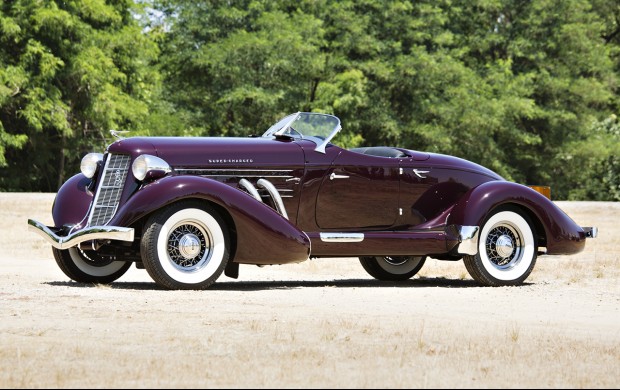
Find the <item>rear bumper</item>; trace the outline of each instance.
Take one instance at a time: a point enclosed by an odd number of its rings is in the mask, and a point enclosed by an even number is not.
[[[459,242],[455,248],[456,253],[464,255],[476,255],[478,252],[478,241],[480,229],[478,226],[468,226],[454,225],[458,233],[457,237]]]
[[[28,219],[28,229],[33,232],[38,234],[54,247],[58,249],[68,249],[86,241],[99,240],[111,240],[126,241],[130,242],[134,240],[134,228],[110,226],[94,226],[77,231],[66,236],[59,236],[50,228],[35,220]]]
[[[586,238],[596,238],[598,235],[598,228],[596,227],[582,227],[582,228],[585,233]]]

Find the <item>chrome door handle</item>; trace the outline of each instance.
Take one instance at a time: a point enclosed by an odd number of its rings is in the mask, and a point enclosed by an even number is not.
[[[429,171],[420,170],[416,169],[413,169],[413,171],[417,177],[422,178],[427,178],[423,174],[429,173]]]
[[[338,175],[334,173],[331,173],[329,177],[331,179],[329,180],[340,179],[347,179],[351,176],[343,175]]]

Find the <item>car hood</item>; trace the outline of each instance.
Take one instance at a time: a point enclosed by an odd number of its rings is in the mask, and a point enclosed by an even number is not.
[[[260,138],[195,137],[135,137],[118,141],[108,147],[108,151],[114,153],[128,153],[134,156],[142,154],[153,154],[163,159],[174,168],[209,167],[225,166],[230,167],[242,167],[294,165],[304,164],[303,151],[296,143],[284,140]]]

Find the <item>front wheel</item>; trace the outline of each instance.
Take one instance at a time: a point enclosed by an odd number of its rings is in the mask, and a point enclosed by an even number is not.
[[[158,285],[168,289],[204,289],[212,285],[225,269],[229,258],[228,239],[228,232],[225,222],[216,211],[206,205],[196,202],[183,202],[168,207],[156,213],[147,221],[141,241],[141,254],[144,266],[149,274]]]
[[[54,257],[61,270],[71,279],[80,283],[85,283],[108,284],[120,278],[131,266],[132,262],[117,261],[113,261],[100,256],[94,251],[84,251],[76,247],[62,250],[56,248],[52,248]]]
[[[537,249],[536,236],[531,223],[527,217],[520,214],[515,210],[511,209],[497,212],[491,215],[483,225],[479,238],[478,249],[478,254],[464,256],[464,263],[471,277],[483,286],[512,286],[521,284],[532,272],[537,258]]]
[[[409,279],[419,272],[425,262],[425,257],[421,256],[373,256],[371,257],[360,257],[359,260],[363,267],[370,275],[379,280],[390,281],[401,281]]]

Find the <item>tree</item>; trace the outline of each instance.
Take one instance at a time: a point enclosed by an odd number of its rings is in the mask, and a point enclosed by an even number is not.
[[[607,199],[619,174],[615,148],[605,147],[593,155],[583,154],[595,145],[617,142],[607,125],[620,110],[617,79],[620,71],[620,7],[615,0],[434,0],[284,0],[276,2],[260,0],[137,0],[139,8],[129,0],[18,1],[0,3],[0,164],[11,164],[0,175],[0,189],[54,189],[70,168],[74,170],[82,153],[106,143],[106,130],[119,127],[144,134],[234,136],[260,133],[281,116],[294,111],[322,111],[340,116],[344,129],[336,142],[345,147],[365,145],[393,145],[464,157],[495,170],[507,179],[524,183],[551,185],[558,199],[590,197]],[[586,177],[594,184],[582,188]],[[28,172],[20,176],[9,172]],[[144,9],[152,11],[147,18]]]
[[[11,2],[0,1],[0,121],[0,160],[6,167],[1,169],[0,188],[7,190],[34,191],[55,191],[71,172],[77,172],[81,155],[95,148],[101,151],[110,141],[108,129],[123,129],[138,130],[147,114],[157,74],[147,65],[157,57],[157,46],[144,34],[134,15],[139,11],[131,0],[96,0],[48,1],[20,0]]]
[[[587,0],[539,0],[528,2],[514,0],[440,1],[295,1],[269,2],[245,0],[224,2],[215,0],[196,3],[188,1],[166,1],[170,30],[163,40],[163,72],[173,105],[191,113],[195,134],[242,135],[266,128],[270,122],[289,111],[312,110],[334,113],[344,121],[344,146],[389,144],[457,155],[490,167],[508,179],[531,184],[550,184],[559,198],[567,198],[581,167],[569,162],[572,146],[587,139],[592,122],[608,117],[614,110],[617,80],[610,41],[616,40],[615,25],[601,16]],[[617,13],[610,1],[601,0]]]

